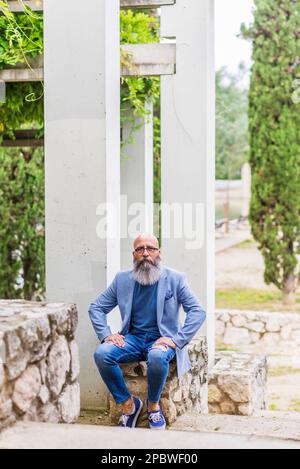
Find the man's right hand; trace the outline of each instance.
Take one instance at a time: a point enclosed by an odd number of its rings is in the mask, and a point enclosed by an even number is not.
[[[115,334],[113,334],[105,338],[104,341],[105,342],[111,343],[121,347],[123,347],[125,346],[125,342],[124,338],[125,338],[124,336],[117,333]]]

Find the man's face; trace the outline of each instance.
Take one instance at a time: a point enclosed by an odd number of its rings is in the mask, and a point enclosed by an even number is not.
[[[136,261],[143,264],[148,262],[153,264],[158,257],[160,257],[160,251],[158,243],[154,240],[150,238],[140,238],[135,242],[134,247],[133,256]]]

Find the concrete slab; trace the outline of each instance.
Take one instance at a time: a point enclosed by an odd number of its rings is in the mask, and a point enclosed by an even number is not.
[[[249,417],[225,415],[197,415],[192,413],[188,413],[178,418],[176,422],[172,425],[172,430],[190,431],[193,430],[197,432],[215,432],[219,433],[243,436],[265,438],[273,438],[283,440],[292,440],[300,442],[300,413],[270,412],[263,412],[260,416]]]
[[[85,425],[66,425],[31,423],[18,423],[15,427],[4,431],[0,436],[0,449],[119,449],[238,449],[300,449],[300,442],[268,438],[261,438],[249,435],[232,435],[216,433],[185,432],[168,430],[164,432],[141,429],[125,430],[120,428]]]

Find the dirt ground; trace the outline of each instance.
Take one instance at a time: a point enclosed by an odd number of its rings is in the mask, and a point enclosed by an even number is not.
[[[92,410],[82,409],[80,413],[80,417],[76,423],[86,425],[101,425],[110,426],[110,420],[108,414],[108,412],[103,410]]]
[[[266,291],[277,291],[276,287],[272,285],[266,285],[263,278],[264,266],[264,260],[254,241],[249,241],[239,246],[233,247],[216,255],[216,261],[215,265],[216,269],[216,289],[235,288],[239,288],[256,289]]]
[[[295,373],[288,374],[284,374],[281,376],[270,376],[268,382],[268,400],[269,410],[278,411],[289,411],[300,412],[300,371]]]
[[[251,288],[257,290],[274,292],[278,291],[275,286],[269,286],[264,283],[263,275],[264,267],[263,258],[254,241],[250,241],[220,253],[216,257],[216,289],[232,289],[236,288],[247,289]],[[269,410],[280,411],[291,411],[300,412],[300,350],[299,357],[279,354],[274,349],[274,355],[269,357],[268,402]],[[242,347],[238,346],[241,352]]]

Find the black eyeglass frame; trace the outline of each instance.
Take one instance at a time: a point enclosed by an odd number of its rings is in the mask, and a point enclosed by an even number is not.
[[[155,251],[159,251],[159,248],[156,248],[152,246],[141,246],[137,248],[133,251],[138,254],[145,252],[145,248],[149,253],[154,253]]]

